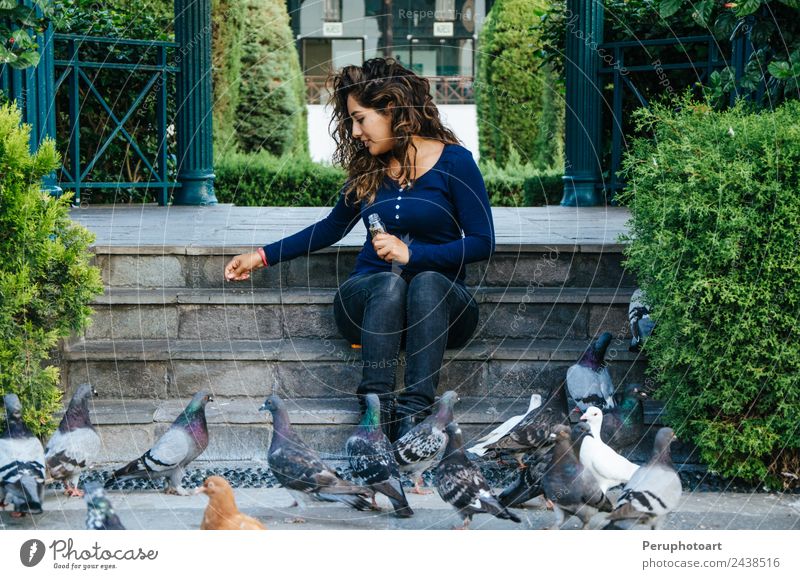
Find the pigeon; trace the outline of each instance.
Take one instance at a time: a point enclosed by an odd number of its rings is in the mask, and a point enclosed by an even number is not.
[[[498,496],[498,500],[503,506],[510,507],[521,505],[544,493],[542,479],[549,465],[549,456],[551,447],[547,446],[536,450],[532,453],[526,455],[522,460],[524,467],[514,470],[514,480]]]
[[[586,421],[590,428],[590,433],[582,441],[579,458],[582,465],[595,476],[603,493],[607,493],[610,488],[627,483],[639,467],[618,454],[601,440],[601,431],[603,420],[603,412],[591,405],[581,417],[581,421]]]
[[[630,328],[632,337],[630,342],[629,351],[634,352],[639,352],[643,344],[652,332],[656,323],[651,319],[650,310],[644,303],[645,299],[645,294],[641,289],[637,288],[631,296],[628,315],[629,315]]]
[[[77,486],[81,471],[90,466],[101,450],[101,440],[89,417],[88,404],[90,397],[96,393],[90,384],[81,384],[75,393],[57,429],[48,442],[45,448],[46,465],[52,478],[63,483],[65,487],[65,494],[69,496],[80,497],[84,494]]]
[[[666,515],[677,507],[682,493],[682,487],[680,479],[673,466],[670,454],[670,444],[676,439],[672,429],[665,427],[657,431],[652,456],[648,463],[639,468],[625,486],[613,510],[609,516],[609,522],[603,529],[614,529],[627,528],[640,524],[649,525],[652,530],[660,529],[663,525]]]
[[[392,445],[381,428],[380,419],[381,406],[379,397],[375,394],[366,394],[367,407],[360,425],[346,443],[346,451],[353,474],[360,479],[374,491],[384,494],[392,504],[397,517],[406,518],[412,516],[413,512],[409,505],[401,484],[399,472]]]
[[[617,451],[638,444],[643,435],[644,425],[644,415],[643,400],[647,398],[646,392],[637,384],[629,384],[625,387],[622,399],[616,407],[604,413],[601,432],[603,440],[612,448]]]
[[[576,405],[581,412],[585,412],[588,406],[592,405],[606,411],[615,407],[613,382],[604,361],[606,351],[611,341],[612,335],[608,332],[603,332],[586,350],[577,363],[568,368],[566,379],[569,396],[568,404],[571,409]]]
[[[200,391],[195,395],[182,413],[178,416],[170,427],[158,440],[155,445],[140,457],[114,472],[105,484],[106,489],[118,482],[141,478],[156,479],[165,477],[169,480],[165,493],[186,496],[191,494],[181,486],[186,466],[201,454],[208,447],[209,437],[206,421],[205,408],[208,402],[214,400],[207,391]]]
[[[525,468],[525,464],[522,460],[523,455],[533,452],[536,457],[542,458],[553,445],[553,440],[550,436],[555,426],[566,423],[565,400],[563,383],[551,392],[544,404],[530,412],[513,428],[505,435],[486,447],[487,455],[495,456],[506,453],[515,456],[521,468]],[[543,449],[544,453],[536,452]]]
[[[295,505],[303,507],[308,499],[329,502],[340,502],[361,511],[370,511],[373,507],[368,499],[374,498],[374,492],[369,488],[349,483],[341,479],[336,471],[325,464],[316,452],[305,444],[292,428],[284,402],[276,395],[270,395],[259,410],[263,411],[271,411],[273,419],[273,433],[268,455],[268,464],[277,481],[295,498]]]
[[[108,498],[102,485],[95,483],[90,483],[86,485],[86,492],[84,497],[87,504],[86,530],[125,530],[125,528],[116,514]]]
[[[401,471],[409,472],[414,481],[414,494],[429,494],[433,491],[425,491],[421,488],[422,474],[436,463],[444,451],[447,441],[446,426],[453,421],[453,408],[458,399],[457,394],[453,391],[447,391],[440,397],[436,412],[411,429],[394,443],[395,456]]]
[[[467,450],[477,456],[484,456],[489,446],[504,436],[518,424],[527,416],[542,404],[541,396],[538,394],[532,394],[530,400],[529,407],[525,414],[512,417],[504,422],[490,433],[476,442],[478,443]]]
[[[265,526],[257,519],[239,512],[235,500],[233,491],[227,480],[220,476],[211,476],[206,479],[203,485],[195,489],[195,494],[205,493],[209,500],[201,525],[201,530],[266,530]]]
[[[583,467],[578,458],[582,441],[590,431],[587,423],[577,423],[574,428],[571,435],[569,427],[562,425],[557,426],[551,435],[555,442],[551,462],[542,482],[546,497],[553,506],[556,518],[551,529],[559,529],[564,523],[568,514],[576,516],[583,522],[583,529],[587,528],[592,517],[599,511],[610,512],[613,505],[602,491],[593,475]]]
[[[18,518],[28,514],[41,514],[42,509],[45,475],[44,450],[40,441],[32,433],[22,420],[22,406],[16,394],[5,394],[4,400],[6,419],[5,429],[0,436],[0,508],[4,508],[7,503],[13,505],[12,517]]]
[[[468,459],[463,450],[463,442],[461,430],[456,423],[452,422],[446,426],[447,442],[443,458],[434,469],[434,479],[437,490],[442,499],[453,506],[463,519],[462,530],[468,527],[474,514],[488,513],[498,518],[509,520],[519,523],[521,519],[501,505],[492,492],[479,468]]]

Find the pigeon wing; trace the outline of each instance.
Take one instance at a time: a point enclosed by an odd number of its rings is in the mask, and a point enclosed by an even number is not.
[[[160,473],[170,471],[183,465],[190,456],[191,448],[191,441],[189,436],[182,428],[170,428],[162,436],[151,449],[142,456],[142,460],[146,469],[151,472]]]
[[[354,436],[347,440],[346,449],[350,465],[354,475],[360,478],[367,484],[373,484],[385,481],[393,476],[397,476],[397,466],[393,456],[391,447],[387,449],[357,436]]]
[[[92,428],[80,428],[72,431],[64,432],[57,430],[50,439],[45,450],[46,463],[52,477],[56,479],[68,478],[82,469],[92,465],[96,459],[101,449],[101,442],[97,433]]]
[[[445,432],[438,429],[434,429],[431,423],[426,420],[414,428],[395,443],[395,453],[398,463],[406,465],[417,463],[426,460],[432,460],[443,451],[447,442],[447,436]]]

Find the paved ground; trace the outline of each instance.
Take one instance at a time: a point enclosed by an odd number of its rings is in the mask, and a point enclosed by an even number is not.
[[[296,508],[289,508],[292,500],[285,490],[278,488],[264,489],[235,489],[236,497],[240,510],[261,519],[270,529],[412,529],[416,530],[449,529],[460,522],[452,509],[435,494],[423,496],[409,495],[409,501],[416,514],[412,519],[396,519],[389,514],[361,513],[336,504],[320,504],[306,510],[304,514]],[[695,492],[684,494],[680,508],[671,515],[665,528],[685,530],[717,529],[800,530],[800,495]],[[120,518],[128,529],[198,529],[207,501],[206,496],[175,497],[152,491],[111,491],[109,496]],[[8,511],[0,513],[0,529],[42,529],[51,530],[84,529],[85,505],[83,499],[68,499],[56,491],[48,490],[43,515],[12,520]],[[478,514],[471,525],[475,529],[541,529],[552,524],[553,514],[538,500],[533,500],[528,508],[515,510],[523,520],[520,525]],[[602,527],[602,514],[592,520],[592,528]],[[306,523],[291,523],[289,519],[301,515],[306,519]],[[572,518],[566,528],[579,528],[578,520]]]

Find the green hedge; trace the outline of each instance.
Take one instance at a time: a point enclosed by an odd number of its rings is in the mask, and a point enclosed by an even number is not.
[[[493,6],[480,35],[476,77],[474,85],[478,121],[480,156],[485,159],[492,159],[501,166],[506,164],[513,150],[517,150],[524,159],[540,170],[563,166],[564,118],[563,85],[542,60],[539,35],[540,15],[544,13],[547,5],[544,0],[498,0]]]
[[[340,190],[345,180],[345,173],[341,169],[316,163],[306,158],[287,157],[277,158],[263,152],[259,154],[247,154],[231,153],[217,160],[215,167],[215,194],[221,203],[234,203],[239,206],[331,206],[335,203]]]
[[[345,172],[339,168],[312,162],[309,158],[286,157],[278,158],[263,152],[258,154],[230,153],[218,159],[215,166],[215,194],[221,203],[234,203],[239,206],[333,206],[345,179]],[[563,171],[536,171],[530,164],[522,165],[517,154],[505,168],[500,169],[491,161],[480,164],[493,206],[511,207],[556,204],[561,200]]]
[[[652,375],[661,385],[658,396],[666,403],[667,418],[679,435],[696,443],[703,459],[714,471],[772,485],[797,485],[798,480],[781,474],[800,475],[800,342],[798,338],[800,293],[800,103],[790,102],[772,112],[749,113],[742,104],[721,113],[687,99],[669,106],[654,105],[652,111],[640,110],[636,115],[637,128],[655,136],[636,140],[624,163],[628,186],[621,199],[632,211],[627,266],[635,272],[654,309],[657,328],[645,346]]]
[[[93,297],[103,291],[99,270],[89,264],[91,253],[87,250],[94,237],[86,229],[72,222],[69,217],[70,196],[52,197],[41,192],[41,179],[60,165],[53,141],[45,141],[33,156],[29,150],[30,125],[20,125],[20,111],[13,105],[0,105],[0,394],[16,393],[23,404],[23,419],[35,434],[45,437],[54,426],[53,415],[60,407],[59,373],[57,367],[47,363],[59,340],[86,327],[91,311],[88,305]]]
[[[307,116],[305,98],[305,84],[288,17],[286,5],[283,0],[246,0],[244,20],[245,25],[242,49],[242,62],[237,111],[236,135],[241,152],[256,152],[264,150],[276,155],[307,153]]]

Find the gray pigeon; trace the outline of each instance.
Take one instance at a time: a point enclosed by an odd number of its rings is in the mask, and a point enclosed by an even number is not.
[[[86,530],[125,530],[125,528],[116,514],[102,486],[95,483],[86,484],[86,490],[85,499],[87,507]]]
[[[498,496],[498,500],[503,506],[510,507],[521,505],[544,493],[542,482],[543,477],[548,468],[551,447],[547,446],[536,450],[522,458],[523,467],[514,470],[514,480]]]
[[[414,514],[408,503],[400,481],[398,467],[391,444],[381,428],[380,420],[381,406],[379,397],[375,394],[369,394],[365,396],[367,407],[360,425],[346,443],[346,451],[353,474],[358,477],[374,491],[384,494],[392,504],[396,517],[409,517]]]
[[[595,406],[604,412],[615,407],[615,402],[613,397],[614,389],[610,374],[605,364],[605,355],[612,338],[610,332],[603,332],[586,350],[577,363],[573,365],[568,369],[566,378],[569,397],[568,404],[571,410],[575,405],[584,413],[589,406]]]
[[[461,430],[456,423],[451,422],[446,428],[448,438],[443,458],[434,469],[435,486],[442,499],[453,506],[463,519],[463,523],[460,529],[466,529],[470,523],[474,514],[488,513],[498,518],[510,520],[519,523],[520,519],[500,504],[492,492],[480,469],[467,458],[463,450],[463,442]]]
[[[0,508],[4,508],[7,503],[13,506],[12,517],[18,518],[27,514],[41,514],[42,509],[45,475],[45,467],[44,450],[40,441],[35,437],[22,420],[22,408],[19,398],[14,394],[5,394],[4,399],[6,420],[5,429],[0,436]]]
[[[526,463],[521,460],[526,453],[534,453],[527,459],[536,460],[544,458],[553,444],[554,439],[550,436],[557,425],[565,424],[567,420],[566,406],[563,383],[551,392],[544,404],[532,410],[514,427],[502,437],[486,447],[485,457],[496,456],[502,454],[510,454],[514,455],[522,468],[526,468]]]
[[[655,323],[652,319],[649,307],[645,305],[645,295],[642,289],[637,288],[630,298],[629,311],[628,313],[629,317],[631,336],[632,336],[629,348],[630,352],[639,352],[644,342],[650,335],[654,329]]]
[[[652,456],[648,463],[639,468],[624,487],[613,511],[609,517],[609,523],[603,528],[608,529],[630,528],[638,524],[649,525],[652,530],[660,529],[667,514],[677,507],[682,493],[682,487],[680,479],[673,466],[670,454],[670,444],[676,439],[672,429],[664,427],[657,432]]]
[[[429,494],[433,491],[423,491],[421,487],[423,473],[435,464],[444,452],[447,442],[447,435],[445,431],[448,424],[453,421],[453,408],[458,399],[457,394],[453,391],[448,391],[443,394],[438,403],[436,412],[411,429],[394,443],[395,456],[401,471],[410,473],[414,481],[414,494]]]
[[[90,384],[81,384],[75,393],[57,429],[45,447],[45,456],[46,464],[52,479],[63,482],[67,496],[83,496],[83,492],[77,488],[81,471],[91,465],[101,451],[101,440],[89,418],[88,403],[94,391]]]
[[[369,488],[349,483],[341,479],[336,471],[325,464],[316,452],[304,443],[292,428],[284,402],[276,395],[271,395],[258,410],[271,412],[273,419],[273,432],[268,457],[268,464],[277,481],[295,498],[295,505],[305,506],[307,499],[330,502],[340,502],[361,511],[367,511],[374,508],[368,499],[374,498],[374,492]]]
[[[142,456],[116,471],[112,475],[104,484],[107,489],[115,483],[133,479],[144,478],[152,479],[167,478],[168,484],[165,493],[186,496],[191,494],[180,485],[187,466],[207,448],[209,440],[205,411],[206,404],[214,399],[208,392],[200,391],[192,399],[186,408],[175,420],[168,430],[162,435],[151,449],[145,452]]]
[[[556,518],[551,529],[559,529],[564,523],[567,515],[577,516],[583,522],[583,529],[587,528],[592,517],[599,511],[610,512],[613,506],[608,498],[601,490],[594,476],[582,466],[578,458],[582,439],[590,433],[590,426],[583,422],[575,425],[571,436],[568,426],[557,426],[552,436],[555,440],[550,466],[543,478],[543,485],[546,497],[553,506]]]

